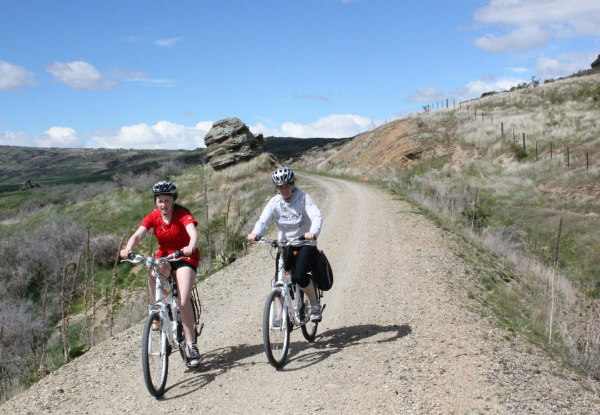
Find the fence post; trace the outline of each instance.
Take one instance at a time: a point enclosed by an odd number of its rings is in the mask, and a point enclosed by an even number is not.
[[[567,167],[570,167],[570,158],[569,145],[567,145]]]
[[[524,132],[522,136],[523,147],[524,151],[526,148],[526,143],[525,134]]]
[[[553,144],[551,141],[550,146],[550,151],[551,161],[553,158]]]
[[[589,171],[589,152],[586,151],[586,171]]]
[[[535,160],[538,161],[538,143],[536,140],[535,145]]]

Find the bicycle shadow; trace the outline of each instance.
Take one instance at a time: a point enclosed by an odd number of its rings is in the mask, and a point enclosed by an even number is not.
[[[319,362],[323,361],[349,347],[361,344],[377,344],[393,342],[411,334],[413,329],[408,325],[390,325],[384,326],[373,324],[366,324],[339,328],[329,330],[317,335],[313,343],[309,343],[305,341],[298,341],[291,344],[290,354],[287,363],[283,367],[277,370],[287,370],[291,371],[300,370],[313,365]],[[292,369],[284,369],[290,362],[305,363],[300,366]],[[383,335],[389,334],[389,336],[368,340],[367,339],[384,334]],[[310,353],[302,353],[308,350],[315,350]]]
[[[185,387],[180,394],[167,397],[164,396],[159,399],[166,401],[182,397],[202,388],[216,380],[219,376],[224,374],[235,368],[255,365],[257,362],[244,362],[245,359],[264,353],[264,348],[263,344],[253,345],[245,344],[241,345],[224,347],[200,354],[202,358],[200,365],[196,368],[184,370],[186,373],[199,375],[184,379],[167,387],[165,393],[178,387]]]
[[[278,370],[283,371],[287,370],[292,371],[300,370],[325,360],[347,348],[361,344],[378,344],[392,342],[407,336],[413,332],[409,325],[392,325],[384,326],[373,324],[366,324],[339,328],[325,331],[317,336],[312,344],[304,340],[292,342],[289,356],[286,365]],[[240,368],[257,364],[255,361],[244,361],[248,358],[265,353],[263,344],[252,345],[244,344],[242,345],[225,347],[213,350],[202,354],[202,360],[198,368],[186,370],[186,373],[199,375],[184,379],[179,382],[168,386],[165,392],[179,388],[181,392],[175,395],[159,398],[166,401],[179,398],[192,393],[210,384],[220,376],[236,368]],[[292,362],[301,363],[300,367],[289,369],[284,368]],[[301,336],[300,330],[294,330],[294,333]],[[385,338],[380,338],[382,334]]]

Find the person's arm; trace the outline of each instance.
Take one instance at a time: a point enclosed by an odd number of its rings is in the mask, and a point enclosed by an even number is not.
[[[305,194],[305,209],[306,213],[311,221],[311,225],[308,233],[304,233],[305,239],[312,240],[316,239],[320,233],[322,225],[323,217],[317,205],[308,194]]]
[[[268,226],[273,219],[274,215],[274,204],[270,201],[263,210],[259,219],[256,223],[252,231],[248,234],[247,239],[252,242],[255,241],[258,236],[262,236],[266,231]]]
[[[144,238],[148,231],[148,229],[141,225],[136,231],[129,239],[127,243],[125,248],[120,251],[121,258],[126,258],[132,251],[135,246]]]
[[[188,256],[192,254],[195,248],[198,241],[198,235],[195,223],[189,223],[185,228],[187,232],[190,237],[189,245],[185,247],[184,246],[182,250],[184,255]]]

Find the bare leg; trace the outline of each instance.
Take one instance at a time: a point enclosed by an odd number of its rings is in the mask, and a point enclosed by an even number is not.
[[[156,292],[156,274],[154,270],[155,269],[151,269],[148,280],[148,287],[150,294],[151,302],[156,300],[155,296]],[[161,275],[166,276],[170,275],[171,269],[170,264],[162,264],[160,270]]]
[[[309,283],[306,287],[301,287],[302,290],[308,298],[311,304],[313,304],[317,301],[316,292],[312,279],[311,279]]]
[[[196,274],[192,268],[185,266],[176,270],[176,275],[179,292],[179,304],[183,327],[186,339],[189,342],[195,342],[194,319],[192,307],[190,299],[191,297],[191,291],[193,287],[196,276]]]

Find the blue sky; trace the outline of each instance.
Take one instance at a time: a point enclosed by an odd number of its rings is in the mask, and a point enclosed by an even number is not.
[[[553,79],[587,69],[600,52],[600,0],[476,0],[472,1],[420,0],[188,0],[168,1],[146,0],[3,0],[0,6],[0,144],[43,147],[142,148],[191,149],[204,146],[203,138],[214,121],[233,116],[240,118],[256,134],[302,137],[349,137],[444,99],[460,101],[480,96],[482,92],[504,90],[523,81]]]

